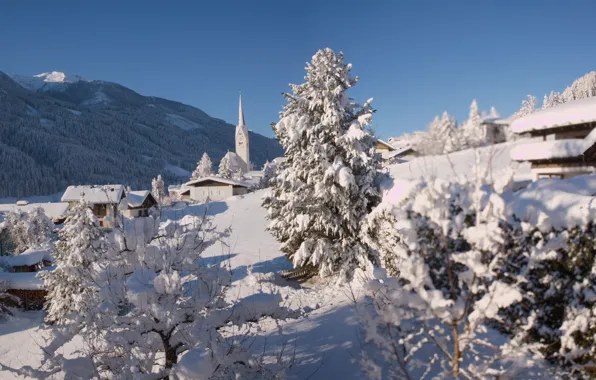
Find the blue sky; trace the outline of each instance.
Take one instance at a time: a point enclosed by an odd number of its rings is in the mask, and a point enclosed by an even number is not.
[[[0,1],[0,71],[29,75],[54,70],[120,83],[142,94],[168,98],[196,106],[214,116],[235,124],[237,120],[237,97],[239,87],[243,90],[247,125],[255,131],[271,136],[269,122],[276,120],[284,102],[280,94],[288,89],[288,83],[301,83],[305,64],[319,48],[329,47],[344,51],[347,62],[353,63],[353,72],[361,81],[350,93],[359,101],[374,96],[377,110],[373,123],[378,135],[385,138],[422,128],[437,114],[447,109],[460,121],[466,117],[470,102],[476,97],[482,110],[494,105],[503,116],[515,111],[526,94],[533,94],[540,98],[552,89],[561,90],[579,76],[596,69],[596,50],[594,46],[596,1],[339,1],[263,1],[184,1],[175,2],[107,1],[96,2],[70,1],[46,2]]]

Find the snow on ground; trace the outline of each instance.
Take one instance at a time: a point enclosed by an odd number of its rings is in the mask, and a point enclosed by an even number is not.
[[[288,379],[327,379],[331,378],[362,379],[359,365],[351,360],[357,357],[359,349],[358,331],[347,289],[329,285],[323,287],[315,284],[303,286],[295,282],[282,279],[277,272],[290,269],[291,265],[280,250],[278,243],[266,230],[266,212],[261,206],[263,196],[267,190],[262,190],[243,196],[232,197],[225,201],[213,202],[208,205],[186,205],[182,203],[164,211],[165,216],[177,220],[189,214],[203,215],[207,208],[219,230],[231,227],[231,232],[225,246],[218,244],[209,247],[204,254],[205,263],[215,263],[228,261],[233,272],[234,283],[229,298],[244,297],[261,289],[272,289],[280,291],[288,306],[294,308],[307,306],[315,310],[303,318],[276,323],[268,319],[260,324],[258,335],[253,341],[251,348],[257,353],[277,354],[285,343],[285,358],[295,354],[296,363],[288,370]],[[43,322],[43,312],[18,313],[17,318],[0,324],[0,363],[17,367],[24,365],[36,365],[41,359],[41,351],[37,344],[42,344],[43,333],[37,329]],[[13,375],[0,370],[0,379],[14,379]],[[71,352],[80,347],[70,345],[67,349]]]
[[[175,114],[166,114],[165,118],[167,122],[184,130],[188,130],[197,129],[201,128],[201,126],[192,121],[189,120],[185,118]]]
[[[168,171],[180,177],[190,177],[191,174],[192,173],[180,167],[173,165],[167,163],[164,168],[164,170]]]
[[[41,203],[56,202],[60,202],[62,196],[64,192],[57,192],[57,193],[49,195],[37,196],[33,196],[21,198],[17,198],[11,197],[0,198],[0,204],[15,204],[19,200],[25,200],[29,203]]]
[[[481,162],[484,165],[489,164],[492,170],[492,174],[496,175],[512,164],[516,169],[514,179],[517,181],[526,181],[531,180],[530,163],[516,163],[511,159],[510,154],[511,150],[517,145],[527,143],[534,140],[525,139],[517,141],[493,145],[486,147],[474,149],[469,149],[452,153],[447,155],[418,157],[407,162],[389,166],[389,171],[393,178],[406,179],[413,179],[432,176],[443,179],[452,179],[455,177],[463,177],[470,178],[474,173],[472,169],[476,163],[475,155],[475,151],[480,152]]]

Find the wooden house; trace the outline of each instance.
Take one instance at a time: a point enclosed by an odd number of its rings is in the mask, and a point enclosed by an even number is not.
[[[43,280],[38,276],[39,272],[52,269],[52,260],[49,250],[32,250],[34,249],[23,252],[19,255],[0,257],[0,264],[6,270],[0,273],[0,285],[10,294],[16,297],[21,302],[16,302],[9,300],[5,300],[10,306],[22,307],[27,310],[42,310],[47,294],[44,285]]]
[[[532,140],[522,141],[511,150],[511,159],[518,161],[529,161],[531,165],[533,180],[544,178],[569,178],[579,175],[593,173],[595,169],[594,164],[585,154],[596,142],[596,97],[571,101],[551,108],[544,109],[512,121],[511,129],[514,133],[531,137]]]
[[[157,202],[150,192],[146,190],[142,191],[128,191],[126,194],[127,208],[125,212],[124,210],[124,215],[128,217],[145,217],[149,216],[150,209],[157,206]]]
[[[212,201],[223,200],[233,196],[247,194],[250,184],[240,181],[213,176],[211,176],[187,182],[185,186],[190,189],[190,198],[195,201],[205,202],[208,199]]]
[[[113,228],[114,224],[114,219],[118,213],[118,205],[126,196],[123,185],[89,185],[85,186],[69,186],[66,190],[62,197],[62,202],[68,202],[71,206],[79,202],[82,198],[89,204],[99,221],[100,225],[105,228]]]

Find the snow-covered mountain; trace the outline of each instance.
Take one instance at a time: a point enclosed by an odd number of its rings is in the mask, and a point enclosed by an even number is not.
[[[57,90],[67,88],[63,84],[74,83],[81,81],[87,81],[79,75],[66,74],[62,72],[53,71],[31,76],[26,76],[15,74],[9,75],[13,80],[25,88],[34,91],[42,90],[46,91],[51,90]]]
[[[33,77],[9,75],[0,72],[0,185],[0,197],[18,197],[56,193],[74,184],[113,183],[129,184],[134,188],[149,188],[153,177],[161,173],[167,184],[180,183],[185,179],[181,173],[192,173],[203,152],[208,152],[215,164],[229,151],[234,151],[234,126],[185,104],[160,98],[143,96],[119,84],[100,80],[86,80],[78,76],[55,72],[46,73]],[[251,132],[251,157],[255,166],[260,167],[267,161],[283,154],[282,147],[273,139]]]

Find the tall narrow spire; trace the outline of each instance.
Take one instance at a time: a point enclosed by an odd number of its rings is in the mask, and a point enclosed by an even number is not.
[[[244,121],[244,117],[242,103],[242,95],[240,90],[239,107],[239,119],[238,124],[239,126],[243,126],[245,125]]]

